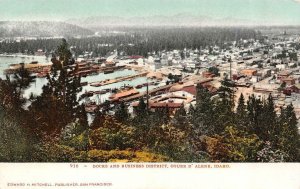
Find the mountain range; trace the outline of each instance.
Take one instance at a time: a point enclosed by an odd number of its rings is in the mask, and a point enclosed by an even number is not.
[[[155,16],[139,17],[125,17],[111,16],[91,17],[79,19],[72,19],[66,20],[66,22],[83,27],[91,29],[107,28],[114,27],[141,27],[164,26],[177,26],[181,27],[188,26],[192,27],[199,26],[247,26],[266,25],[262,22],[255,22],[250,20],[229,18],[214,18],[206,16],[196,16],[188,14],[182,13],[183,14],[178,14],[171,16],[163,16],[159,15]]]
[[[71,36],[69,37],[82,36],[92,35],[95,33],[94,32],[88,29],[68,23],[62,22],[39,21],[1,21],[0,24],[0,37],[4,38],[7,37],[51,37],[64,36],[64,37]]]
[[[156,15],[158,16],[132,17],[103,16],[69,19],[63,22],[59,21],[54,22],[50,21],[0,21],[0,38],[15,37],[72,37],[93,35],[97,32],[120,27],[154,27],[158,26],[163,27],[189,27],[222,26],[258,26],[267,25],[263,21],[257,22],[249,20],[226,18],[219,19],[206,16],[197,16],[183,13],[171,16],[164,16]],[[272,23],[272,25],[282,25],[282,23]]]

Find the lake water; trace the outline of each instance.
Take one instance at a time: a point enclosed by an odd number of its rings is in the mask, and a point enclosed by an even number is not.
[[[37,61],[40,63],[48,63],[50,60],[43,56],[27,56],[23,57],[17,56],[6,57],[4,56],[0,56],[0,77],[4,79],[3,71],[8,68],[10,64],[15,64],[23,62],[24,63],[29,63],[33,61]],[[100,81],[108,79],[113,79],[119,77],[127,76],[137,74],[137,72],[133,70],[124,69],[124,70],[115,71],[114,73],[107,74],[101,73],[94,75],[81,78],[81,82],[93,82]],[[130,85],[134,86],[148,82],[146,77],[140,77],[132,80],[128,80],[99,87],[95,87],[88,85],[83,87],[81,94],[87,91],[96,91],[109,88],[119,88],[124,85]],[[48,82],[46,78],[36,78],[36,81],[30,85],[30,87],[23,93],[24,97],[29,98],[30,94],[39,95],[42,93],[42,87]],[[108,99],[111,94],[107,93],[102,95],[95,95],[89,99],[96,101],[100,101],[102,102]],[[144,87],[136,90],[143,92],[147,89]],[[158,86],[149,86],[149,90],[150,90]],[[159,86],[164,85],[162,82]]]

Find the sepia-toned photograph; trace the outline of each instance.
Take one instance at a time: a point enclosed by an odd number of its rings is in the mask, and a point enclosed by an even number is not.
[[[300,113],[300,0],[294,0],[103,0],[0,0],[0,163],[25,162],[56,162],[77,163],[83,162],[128,163],[161,163],[165,162],[190,163],[261,163],[300,162],[299,118]]]

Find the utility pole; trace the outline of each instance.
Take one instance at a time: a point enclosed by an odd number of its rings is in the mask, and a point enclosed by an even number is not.
[[[232,65],[231,56],[229,60],[230,64],[230,78],[229,78],[231,82],[232,76]]]
[[[149,83],[147,80],[146,93],[147,97],[146,95],[147,102],[147,113],[149,110]]]

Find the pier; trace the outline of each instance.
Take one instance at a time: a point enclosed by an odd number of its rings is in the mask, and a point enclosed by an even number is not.
[[[148,91],[148,93],[149,95],[154,94],[160,91],[168,90],[173,86],[178,84],[176,83],[172,84],[159,87],[153,89]],[[143,92],[126,98],[121,99],[124,100],[122,101],[128,102],[138,99],[147,95],[147,91],[145,92]],[[196,82],[194,83],[196,84],[201,84],[209,82],[213,80],[214,79],[209,78],[207,79],[200,80]]]
[[[104,80],[104,81],[93,82],[89,83],[91,85],[89,86],[98,87],[103,86],[115,83],[121,82],[126,80],[130,80],[138,77],[143,77],[147,75],[148,73],[149,72],[144,72],[142,73],[141,73],[133,75],[122,77],[117,78],[113,79]]]

